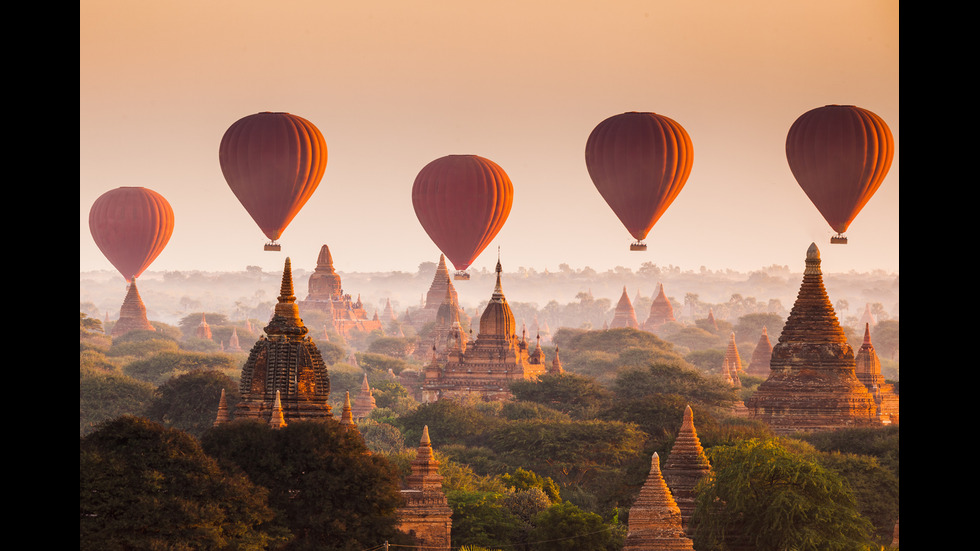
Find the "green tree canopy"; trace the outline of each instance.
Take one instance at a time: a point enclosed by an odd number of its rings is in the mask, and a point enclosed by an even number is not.
[[[206,432],[202,438],[202,447],[212,456],[241,468],[251,480],[269,490],[269,504],[276,513],[277,522],[283,523],[294,536],[285,549],[349,550],[373,548],[385,541],[407,543],[406,537],[396,530],[396,508],[402,505],[398,470],[382,456],[370,453],[361,436],[355,431],[348,430],[335,419],[318,421],[295,421],[278,430],[271,429],[266,423],[252,420],[240,420],[220,425]]]
[[[171,378],[155,390],[154,398],[144,414],[150,419],[169,427],[180,429],[198,438],[212,426],[215,420],[222,390],[225,390],[228,408],[233,411],[240,398],[239,385],[223,372],[211,370],[195,370]]]
[[[608,391],[591,378],[573,373],[547,374],[539,376],[537,380],[520,380],[512,383],[510,388],[516,399],[541,404],[558,411],[577,417],[591,417],[609,395]]]
[[[80,436],[91,432],[98,424],[125,414],[142,415],[153,399],[154,387],[149,383],[137,380],[121,374],[91,367],[80,366]]]
[[[547,509],[537,514],[533,521],[534,527],[530,532],[528,539],[533,543],[533,549],[548,551],[620,551],[625,541],[626,531],[624,526],[620,525],[615,521],[607,522],[598,514],[586,511],[567,501],[554,504]]]
[[[705,551],[745,548],[761,551],[793,549],[805,551],[866,550],[871,542],[871,523],[859,514],[853,496],[840,476],[820,465],[812,456],[791,451],[794,445],[783,439],[743,439],[730,446],[719,446],[706,450],[714,471],[699,489],[692,521],[695,526],[695,548]]]
[[[205,454],[195,439],[185,433],[134,416],[124,416],[99,426],[97,430],[80,440],[80,550],[141,549],[260,550],[284,539],[285,534],[269,525],[273,515],[266,502],[267,492],[249,481],[245,476],[222,470],[216,461]]]
[[[735,390],[718,377],[709,377],[697,370],[687,367],[686,363],[671,363],[662,362],[650,364],[647,368],[636,368],[623,370],[616,379],[613,390],[617,398],[624,400],[641,399],[660,394],[672,394],[680,396],[690,403],[696,403],[724,408],[730,408],[736,398]]]
[[[179,351],[169,351],[158,353],[150,357],[132,362],[124,367],[124,373],[135,378],[157,384],[161,384],[171,377],[196,370],[213,370],[234,373],[240,370],[239,362],[234,356],[224,353],[214,353]]]

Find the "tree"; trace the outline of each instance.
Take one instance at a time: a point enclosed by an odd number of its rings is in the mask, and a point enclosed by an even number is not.
[[[80,550],[123,549],[186,549],[216,550],[227,549],[259,550],[284,540],[285,534],[268,524],[273,515],[266,502],[267,492],[251,483],[244,475],[223,470],[216,461],[205,454],[195,439],[184,433],[134,416],[124,416],[99,426],[97,430],[80,440]]]
[[[369,451],[360,435],[332,419],[319,421],[294,421],[276,431],[261,421],[239,420],[213,428],[202,435],[202,448],[220,461],[238,465],[253,481],[269,490],[269,503],[277,518],[294,536],[283,549],[345,550],[373,548],[383,541],[408,543],[396,529],[396,508],[402,505],[398,472],[386,459]]]
[[[714,470],[699,488],[692,522],[695,526],[695,547],[703,551],[747,548],[759,551],[794,549],[802,551],[866,550],[871,542],[871,524],[858,513],[854,500],[841,477],[822,466],[810,456],[791,451],[792,444],[784,439],[745,439],[729,446],[719,446],[705,450]]]
[[[659,394],[674,394],[682,397],[690,403],[696,403],[718,407],[727,408],[732,405],[736,397],[734,389],[718,377],[708,377],[697,370],[686,367],[682,364],[661,362],[651,364],[645,368],[636,368],[623,370],[616,379],[613,389],[617,398],[624,400],[645,398]]]
[[[614,521],[608,523],[598,514],[583,510],[568,501],[554,504],[547,509],[537,514],[533,521],[534,527],[528,536],[535,550],[554,551],[617,551],[621,549],[625,540],[625,528]]]
[[[178,351],[168,351],[158,353],[150,357],[132,362],[123,369],[128,376],[154,383],[162,383],[172,376],[197,370],[212,370],[230,372],[237,372],[240,368],[238,361],[234,356],[224,353],[213,353]]]
[[[513,538],[520,533],[520,518],[503,505],[503,494],[494,492],[455,490],[447,492],[447,499],[453,511],[453,520],[451,534],[453,545],[473,545],[486,547],[501,546],[508,546]]]
[[[80,366],[80,436],[91,432],[98,424],[125,414],[142,415],[153,398],[154,387],[150,384],[124,375],[91,367]]]
[[[211,370],[196,370],[173,377],[156,389],[153,400],[145,412],[147,417],[166,426],[182,430],[196,437],[200,437],[214,423],[222,390],[225,390],[226,399],[229,410],[233,410],[240,398],[239,385],[223,372]]]
[[[576,417],[590,416],[603,402],[609,394],[605,389],[591,378],[571,373],[547,374],[539,376],[537,380],[520,380],[512,383],[510,389],[517,400],[537,403]]]

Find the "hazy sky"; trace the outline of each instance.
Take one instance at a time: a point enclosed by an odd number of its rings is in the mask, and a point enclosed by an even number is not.
[[[410,197],[414,178],[426,163],[448,154],[476,154],[497,162],[514,184],[514,205],[505,226],[472,267],[492,269],[499,245],[507,272],[523,266],[537,269],[639,267],[643,262],[697,268],[751,270],[774,264],[802,270],[806,249],[812,241],[820,247],[825,271],[899,270],[899,9],[897,0],[745,0],[483,1],[177,0],[138,3],[131,0],[83,0],[80,4],[80,270],[111,269],[88,231],[88,210],[100,194],[121,186],[145,186],[165,196],[175,210],[176,226],[168,246],[148,270],[243,270],[248,264],[279,271],[288,255],[294,266],[312,270],[321,244],[330,245],[338,271],[415,271],[420,262],[438,260],[440,253],[416,219]],[[847,245],[830,245],[832,231],[795,182],[785,158],[786,133],[798,115],[825,104],[852,104],[874,111],[889,124],[896,143],[896,158],[880,189],[849,228]],[[651,111],[673,118],[688,130],[694,145],[694,165],[686,186],[646,239],[647,252],[629,252],[630,235],[598,194],[586,170],[583,151],[590,131],[606,117],[628,111]],[[324,135],[330,156],[318,190],[281,236],[282,252],[262,251],[266,239],[227,186],[218,163],[218,145],[225,130],[240,117],[263,111],[286,111],[311,120]]]

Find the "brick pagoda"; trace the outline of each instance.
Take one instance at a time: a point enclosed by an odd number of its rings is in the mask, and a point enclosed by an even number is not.
[[[273,412],[276,402],[280,403],[285,421],[328,418],[332,417],[331,408],[327,401],[330,389],[330,384],[327,367],[318,349],[308,334],[308,329],[302,322],[293,292],[290,258],[286,258],[278,301],[272,318],[264,330],[265,334],[254,344],[242,369],[240,384],[242,396],[235,410],[235,418],[256,418],[266,420]]]
[[[622,551],[666,551],[683,550],[694,551],[693,542],[686,534],[682,524],[682,514],[669,489],[661,473],[658,454],[655,452],[652,457],[650,472],[633,505],[629,511],[628,534]]]
[[[854,351],[848,343],[823,284],[819,249],[811,243],[806,255],[806,265],[800,291],[777,343],[773,348],[769,376],[746,403],[750,418],[762,420],[777,434],[785,435],[800,431],[806,432],[881,425],[874,398],[856,376]]]

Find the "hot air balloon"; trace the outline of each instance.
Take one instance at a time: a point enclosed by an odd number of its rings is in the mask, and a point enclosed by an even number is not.
[[[630,245],[630,250],[646,250],[646,245],[642,241],[682,190],[690,174],[693,163],[693,145],[688,133],[679,123],[665,116],[647,112],[628,112],[607,118],[596,126],[588,138],[585,151],[586,165],[591,178],[600,194],[636,241]]]
[[[120,187],[102,194],[92,205],[89,215],[89,225],[94,241],[110,263],[123,275],[127,282],[131,282],[141,274],[165,248],[174,230],[174,213],[168,201],[158,193],[145,187]]]
[[[279,112],[262,112],[244,117],[230,126],[223,136],[219,148],[219,160],[222,172],[230,188],[262,231],[272,241],[265,245],[265,250],[277,251],[281,248],[277,241],[285,229],[313,194],[322,179],[327,161],[327,148],[321,132],[308,120],[292,114]]]
[[[449,155],[430,162],[417,174],[412,191],[412,199],[416,214],[422,226],[436,245],[457,269],[454,279],[470,279],[465,271],[495,237],[507,219],[513,202],[513,186],[506,172],[494,162],[476,155]]]
[[[848,243],[843,233],[880,186],[890,167],[894,154],[894,143],[889,127],[879,116],[865,109],[848,105],[828,105],[810,110],[799,117],[790,128],[786,142],[786,156],[793,175],[810,200],[837,234],[831,238],[831,243]]]

